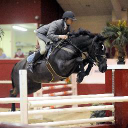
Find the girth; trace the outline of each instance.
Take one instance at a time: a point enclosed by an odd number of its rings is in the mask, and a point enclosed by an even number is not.
[[[50,54],[57,48],[61,49],[72,54],[74,54],[75,51],[74,51],[70,49],[65,47],[61,47],[60,45],[61,41],[52,51],[48,56],[46,63],[47,68],[51,74],[52,76],[52,78],[50,82],[56,82],[56,81],[65,79],[68,77],[64,77],[57,74],[51,65],[48,61]]]
[[[47,60],[46,63],[47,68],[51,74],[52,76],[52,78],[50,82],[57,82],[55,81],[66,79],[68,77],[63,77],[57,74],[51,65]]]

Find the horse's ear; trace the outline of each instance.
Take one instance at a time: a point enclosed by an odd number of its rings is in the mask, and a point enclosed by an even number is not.
[[[108,37],[104,37],[104,41],[108,39]]]
[[[97,35],[93,38],[93,42],[97,42],[99,40]]]
[[[108,38],[107,37],[103,37],[101,40],[103,44],[104,43],[106,39],[107,41]]]
[[[107,38],[108,37],[104,37],[104,36],[99,34],[98,36],[98,40],[103,41],[104,42]]]
[[[89,35],[90,33],[90,31],[80,28],[79,27],[79,31],[78,29],[80,35]]]

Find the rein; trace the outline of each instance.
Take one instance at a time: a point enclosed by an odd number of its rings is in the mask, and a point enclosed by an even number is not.
[[[95,54],[95,60],[92,57],[90,57],[92,59],[94,65],[97,65],[97,64],[94,64],[94,63],[102,63],[98,61],[97,56],[101,56],[105,58],[106,56],[105,55],[101,55],[96,53],[96,52],[93,53]],[[99,37],[97,36],[93,38],[93,40],[92,40],[91,49],[92,49],[95,41]],[[89,54],[91,54],[91,53],[93,50],[90,51]],[[95,61],[96,60],[96,61]]]
[[[67,40],[65,40],[69,43],[75,48],[82,54],[86,57],[87,57],[87,55],[75,45],[72,43],[70,38]],[[96,65],[95,62],[95,61],[88,53],[88,58],[89,60],[92,64]],[[94,42],[94,39],[93,40]],[[92,44],[93,46],[93,43]]]
[[[85,57],[89,57],[88,58],[88,59],[92,64],[93,65],[97,65],[97,62],[100,63],[97,58],[96,55],[97,55],[99,54],[95,54],[95,56],[96,61],[90,56],[91,52],[91,50],[88,55],[88,56],[86,55],[88,54],[86,54],[80,49],[75,45],[72,43],[71,38],[66,39],[68,40],[61,40],[54,48],[51,52],[50,55],[53,51],[54,53],[54,51],[57,47],[58,49],[60,45],[65,41],[72,45],[73,47],[81,53],[82,56],[82,53]],[[49,62],[48,60],[49,58],[47,60],[47,67],[52,76],[52,80],[50,81],[54,81],[56,77],[63,79],[67,78],[59,75],[58,75],[52,67],[52,66]],[[92,41],[91,48],[93,48],[94,43],[97,38],[97,37],[98,36],[94,37]],[[60,50],[62,48],[61,46]],[[66,49],[65,51],[67,51]],[[101,54],[100,56],[102,56]]]

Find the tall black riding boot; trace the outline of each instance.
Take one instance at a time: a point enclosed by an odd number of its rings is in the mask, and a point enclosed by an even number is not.
[[[33,65],[42,55],[40,53],[40,51],[37,51],[35,54],[35,55],[33,59]]]
[[[29,64],[29,68],[28,68],[33,74],[33,68],[35,63],[42,55],[41,56],[40,51],[37,51],[35,54],[35,55],[33,59],[32,63]]]

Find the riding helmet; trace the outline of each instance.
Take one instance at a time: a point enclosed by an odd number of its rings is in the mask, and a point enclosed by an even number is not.
[[[64,12],[64,13],[62,17],[64,19],[69,19],[76,20],[74,13],[71,11],[68,11]]]

